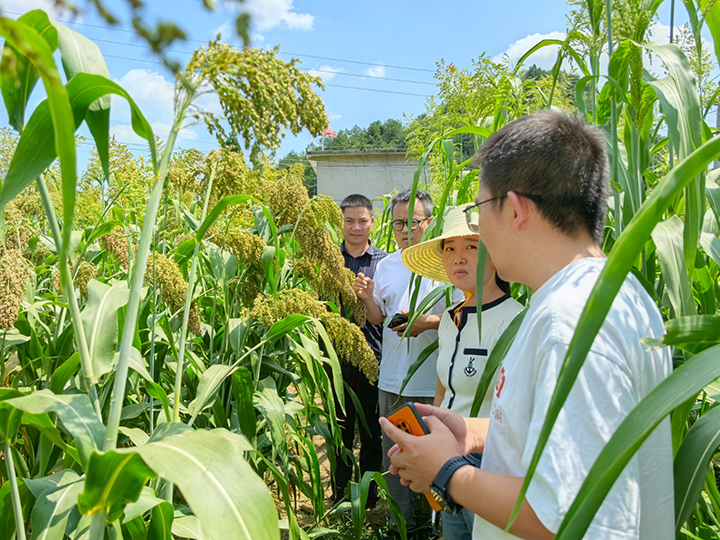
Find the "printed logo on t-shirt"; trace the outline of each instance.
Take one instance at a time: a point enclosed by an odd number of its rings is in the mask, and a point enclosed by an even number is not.
[[[498,399],[499,398],[505,382],[505,372],[504,367],[502,368],[495,386],[495,395]]]
[[[473,365],[475,358],[470,358],[468,362],[468,363],[463,370],[464,374],[468,377],[473,377],[477,372],[477,370]]]
[[[468,377],[472,377],[477,374],[477,370],[473,364],[477,356],[487,356],[488,354],[487,349],[477,348],[465,348],[462,352],[466,355],[471,355],[467,365],[463,369],[464,374]]]

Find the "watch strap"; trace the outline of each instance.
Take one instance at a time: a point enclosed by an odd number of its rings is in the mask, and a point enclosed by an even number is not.
[[[447,484],[454,473],[461,467],[467,465],[474,465],[466,456],[457,456],[448,460],[441,468],[434,479],[432,483],[433,486],[439,489],[445,489]]]

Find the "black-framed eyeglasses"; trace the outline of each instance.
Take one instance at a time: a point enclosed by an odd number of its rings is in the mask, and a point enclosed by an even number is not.
[[[404,230],[402,229],[409,225],[407,221],[398,220],[394,220],[391,222],[394,230],[398,232]],[[429,220],[429,217],[421,220],[414,219],[410,222],[410,226],[411,230],[416,230],[420,225],[422,223]]]
[[[508,193],[506,193],[477,202],[467,207],[463,210],[465,214],[468,227],[473,232],[477,233],[479,229],[479,222],[480,206],[488,202],[506,197]],[[536,203],[540,203],[541,197],[537,195],[533,195],[518,191],[513,192],[528,199]]]

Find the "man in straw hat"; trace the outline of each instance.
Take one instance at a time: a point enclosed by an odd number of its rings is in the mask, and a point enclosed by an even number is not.
[[[465,299],[444,312],[438,330],[437,388],[433,405],[454,411],[461,416],[469,416],[475,394],[489,356],[499,338],[518,313],[524,309],[522,305],[510,296],[510,285],[498,277],[491,258],[487,257],[480,285],[482,293],[482,307],[478,310],[477,279],[478,234],[468,226],[464,210],[471,206],[467,204],[450,209],[446,215],[441,235],[403,250],[401,258],[410,271],[427,278],[452,284],[465,295]],[[442,514],[443,540],[471,540],[474,514],[465,508],[456,514]],[[482,418],[489,418],[492,394],[488,393],[481,405],[478,415]],[[478,334],[478,311],[482,316],[482,341]]]
[[[473,539],[553,538],[602,448],[635,405],[671,372],[671,360],[668,348],[647,349],[640,339],[661,337],[665,328],[658,308],[634,276],[627,276],[611,307],[557,419],[528,488],[520,511],[509,532],[505,531],[535,449],[553,391],[581,313],[606,261],[599,245],[603,234],[608,186],[605,141],[601,131],[566,113],[548,110],[518,119],[491,136],[479,151],[480,187],[475,206],[467,212],[469,224],[477,229],[502,278],[526,284],[534,292],[526,316],[505,359],[494,390],[489,426],[478,419],[463,419],[449,410],[417,405],[431,433],[423,437],[410,437],[381,417],[382,429],[405,450],[392,449],[392,472],[401,474],[402,482],[418,492],[431,489],[449,505],[459,504],[475,513]],[[650,435],[618,477],[588,528],[585,539],[669,539],[674,537],[673,458],[669,419],[665,419]],[[474,451],[483,451],[482,469],[470,466],[465,455]]]
[[[355,283],[356,295],[366,304],[368,321],[373,324],[385,322],[382,344],[382,358],[378,382],[380,415],[385,416],[405,402],[433,403],[437,379],[435,369],[437,353],[431,354],[424,363],[414,374],[400,395],[401,387],[410,367],[421,352],[437,338],[437,329],[444,306],[439,303],[430,309],[428,314],[418,316],[411,328],[411,339],[401,342],[401,338],[407,327],[407,323],[394,324],[391,329],[388,325],[398,313],[407,315],[410,305],[411,292],[410,287],[411,273],[402,262],[400,253],[410,245],[419,243],[432,217],[432,199],[428,193],[418,190],[412,215],[409,207],[411,192],[407,190],[396,195],[391,201],[392,226],[395,239],[400,249],[382,260],[377,266],[374,281],[360,272]],[[409,488],[402,486],[398,477],[392,476],[387,478],[389,492],[398,503],[407,523],[408,531],[418,527],[413,504],[413,495]],[[441,283],[422,278],[417,300],[420,302]],[[383,436],[383,464],[386,470],[391,465],[387,453],[394,442]]]

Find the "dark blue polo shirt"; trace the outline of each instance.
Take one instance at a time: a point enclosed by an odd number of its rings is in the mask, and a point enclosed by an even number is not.
[[[345,250],[345,244],[344,240],[341,246],[341,250],[345,260],[345,267],[353,271],[355,275],[362,273],[367,277],[373,278],[379,261],[386,257],[387,253],[375,247],[371,244],[364,254],[358,257],[354,257]],[[383,325],[373,325],[366,323],[362,330],[369,345],[378,359],[380,359],[382,347],[382,341]]]

